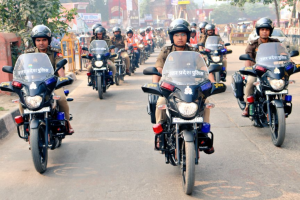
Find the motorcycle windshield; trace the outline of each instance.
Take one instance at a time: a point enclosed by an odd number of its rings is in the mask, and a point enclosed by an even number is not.
[[[103,40],[95,40],[90,44],[89,51],[90,53],[97,54],[102,54],[109,53],[109,49],[106,42]]]
[[[177,51],[169,54],[165,62],[162,73],[162,81],[167,81],[172,82],[178,85],[197,85],[202,82],[208,79],[208,69],[206,64],[202,57],[200,53],[189,51]]]
[[[206,49],[215,50],[219,50],[224,48],[224,43],[220,37],[218,36],[209,36],[206,41],[205,46]]]
[[[277,42],[274,42],[270,43],[264,43],[260,45],[259,46],[256,57],[256,65],[260,65],[269,68],[283,67],[288,63],[290,62],[290,57],[288,52],[284,46],[281,43]]]
[[[14,67],[13,76],[13,80],[15,81],[28,82],[43,81],[48,78],[54,75],[54,70],[49,58],[47,54],[43,53],[31,53],[29,54],[24,54],[20,56],[18,58]]]

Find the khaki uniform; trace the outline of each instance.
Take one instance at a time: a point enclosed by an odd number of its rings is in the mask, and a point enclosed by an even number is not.
[[[70,114],[69,113],[69,107],[66,98],[63,88],[61,88],[54,91],[55,96],[56,95],[61,97],[60,98],[58,101],[60,111],[65,113],[65,119],[69,121]],[[61,53],[61,50],[56,48],[50,47],[49,46],[46,54],[48,55],[52,65],[55,71],[57,63],[63,59],[62,57],[58,56],[58,53]],[[39,52],[38,48],[34,47],[27,50],[25,50],[25,54],[28,53],[39,53]],[[23,108],[21,104],[19,104],[19,108],[22,115],[24,112]]]
[[[255,60],[257,51],[260,44],[262,44],[262,42],[259,37],[258,39],[251,41],[248,45],[245,51],[245,53],[249,55],[251,58]],[[245,89],[244,101],[247,102],[247,97],[252,95],[253,93],[253,83],[256,82],[257,78],[253,76],[249,75],[248,74],[247,83]],[[269,37],[268,42],[281,42],[278,39],[274,39],[270,38]],[[254,66],[254,63],[253,64]]]
[[[107,61],[109,70],[113,72],[113,77],[115,77],[116,71],[116,66],[114,65],[114,61],[112,57],[111,59]],[[109,37],[107,36],[105,36],[104,39],[107,44],[108,47],[112,46],[112,43]],[[87,68],[87,71],[90,72],[92,71],[92,66],[90,62]],[[96,38],[94,35],[91,40],[91,42],[94,40],[96,40]]]
[[[114,36],[111,38],[112,44],[113,45],[117,48],[119,49],[124,48],[125,48],[125,41],[127,41],[126,36],[122,35],[120,39],[119,37],[118,39]],[[130,59],[126,51],[121,53],[121,57],[125,59],[126,69],[127,70],[129,70],[130,64]]]
[[[161,51],[157,58],[157,60],[155,66],[157,68],[163,68],[166,59],[171,52],[176,51],[174,46],[172,44],[171,46],[167,45],[169,46],[164,46]],[[159,97],[156,106],[156,114],[155,112],[156,119],[156,123],[162,123],[167,121],[167,119],[166,110],[161,110],[157,108],[161,105],[167,104],[166,103],[166,99],[163,97]],[[204,115],[204,122],[205,122],[209,123],[210,109],[205,108]],[[187,44],[184,51],[192,51],[199,52],[197,48],[189,47]],[[209,103],[208,99],[207,101],[206,99],[205,103]]]

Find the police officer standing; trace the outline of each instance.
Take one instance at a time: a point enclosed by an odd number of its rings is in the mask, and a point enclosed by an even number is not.
[[[162,74],[163,67],[166,60],[166,59],[171,52],[176,51],[194,51],[198,52],[197,48],[190,47],[185,43],[189,43],[191,31],[189,23],[186,20],[182,19],[175,19],[171,24],[168,33],[169,33],[169,37],[171,41],[171,45],[167,45],[162,48],[162,50],[158,56],[155,66],[157,68],[158,72]],[[156,123],[164,124],[167,120],[166,112],[167,111],[158,109],[159,106],[166,104],[166,99],[163,97],[159,97],[157,102],[155,115],[156,117]],[[210,110],[206,108],[204,112],[204,122],[209,122]],[[153,83],[157,83],[159,82],[161,77],[156,75],[153,75]],[[210,150],[206,151],[206,153],[210,154],[214,152],[213,146]],[[213,74],[209,74],[209,78],[213,83],[214,81]],[[208,103],[208,101],[205,102]]]
[[[32,29],[31,36],[33,43],[35,47],[25,50],[25,53],[43,53],[47,54],[49,58],[54,69],[55,70],[57,63],[63,59],[61,56],[59,56],[61,52],[60,49],[54,48],[49,46],[51,42],[52,38],[51,30],[46,26],[44,25],[37,25]],[[68,134],[71,135],[75,132],[74,131],[69,121],[70,117],[69,111],[69,107],[67,102],[66,97],[62,88],[61,88],[54,91],[55,96],[56,95],[61,97],[58,101],[60,111],[65,113],[65,117],[68,122],[69,128]],[[65,77],[65,73],[63,68],[58,71],[59,78],[60,77]],[[23,108],[21,104],[20,103],[19,108],[21,113],[23,114]]]
[[[257,51],[260,44],[264,43],[275,42],[281,42],[277,39],[270,38],[274,28],[273,23],[269,18],[260,18],[262,19],[258,20],[255,26],[256,32],[259,37],[259,38],[250,42],[247,47],[245,51],[251,58],[255,60]],[[256,77],[248,75],[247,83],[245,88],[245,92],[244,99],[246,103],[247,101],[247,97],[252,95],[253,93],[253,83],[256,81]],[[247,104],[241,116],[248,117],[248,104]],[[245,65],[247,67],[253,66],[255,63],[246,60]]]
[[[115,27],[114,26],[113,31],[114,36],[111,38],[112,44],[113,45],[117,48],[120,49],[125,48],[123,49],[128,50],[128,47],[126,37],[123,35],[121,35],[121,29],[119,27]],[[126,73],[127,75],[131,75],[129,68],[130,68],[130,59],[126,51],[125,51],[121,53],[121,57],[125,59],[126,69]]]

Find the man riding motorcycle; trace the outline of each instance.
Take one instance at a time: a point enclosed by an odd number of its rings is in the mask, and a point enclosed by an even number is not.
[[[47,54],[49,58],[54,69],[55,70],[57,63],[63,59],[60,55],[61,55],[61,50],[50,46],[52,36],[51,31],[47,26],[43,25],[37,25],[32,29],[31,36],[33,43],[35,47],[25,50],[25,54],[30,53],[43,53]],[[70,119],[69,108],[65,94],[63,88],[61,88],[54,91],[55,96],[56,95],[61,97],[58,101],[58,104],[61,112],[64,112],[66,120],[68,121],[69,127],[68,135],[73,135],[74,131],[69,121]],[[63,68],[58,71],[58,76],[61,77],[65,77],[65,73]],[[23,115],[24,111],[24,110],[21,104],[19,104],[19,109],[21,114]]]
[[[128,27],[126,31],[127,38],[127,42],[128,46],[132,46],[136,48],[134,51],[134,53],[136,57],[135,56],[136,60],[135,58],[136,67],[139,68],[138,61],[139,63],[140,53],[140,52],[137,46],[138,46],[137,41],[136,43],[136,38],[134,37],[133,36],[134,33],[131,27]]]
[[[151,50],[150,49],[150,46],[148,44],[147,37],[145,33],[145,30],[144,29],[140,29],[139,31],[140,33],[139,40],[141,44],[144,44],[146,52],[147,51]]]
[[[197,45],[198,43],[196,35],[197,33],[196,34],[196,29],[195,28],[191,28],[191,33],[190,44],[193,45]]]
[[[274,26],[272,21],[268,18],[260,18],[262,19],[258,20],[255,26],[256,32],[259,37],[259,38],[250,42],[246,48],[245,52],[253,59],[255,60],[257,51],[260,44],[264,43],[275,42],[281,42],[277,39],[270,38],[270,37],[274,29]],[[248,75],[247,82],[245,89],[244,99],[246,103],[246,106],[241,116],[248,117],[248,110],[247,97],[252,95],[253,93],[253,87],[254,89],[253,83],[256,82],[256,77]],[[245,66],[247,67],[251,67],[256,63],[254,63],[250,61],[245,61]]]
[[[113,45],[117,48],[120,49],[125,48],[123,49],[128,50],[128,46],[126,38],[124,35],[121,35],[121,29],[119,27],[115,27],[114,26],[113,31],[114,36],[111,38],[112,44]],[[130,70],[129,72],[130,64],[130,59],[126,51],[125,51],[121,53],[121,57],[125,59],[126,69],[126,73],[127,75],[131,75]]]
[[[91,42],[94,40],[105,40],[106,43],[109,48],[112,44],[112,43],[110,39],[106,34],[106,29],[104,27],[100,26],[99,27],[95,29],[94,33],[94,37],[93,35]],[[113,72],[113,80],[115,80],[116,68],[116,67],[113,61],[113,58],[107,61],[107,62],[109,69],[109,70]],[[91,62],[87,68],[87,71],[90,72],[92,71],[92,65]],[[89,81],[88,86],[92,86],[92,82],[90,82]]]
[[[205,35],[206,35],[205,30],[205,26],[209,23],[205,22],[201,22],[199,25],[200,35],[199,40],[200,42]]]
[[[157,68],[158,72],[162,74],[163,67],[166,60],[166,59],[171,52],[176,51],[194,51],[198,52],[198,48],[189,47],[189,46],[185,44],[188,43],[190,39],[190,33],[191,35],[190,26],[189,24],[186,20],[182,19],[175,19],[171,24],[168,33],[169,33],[169,37],[171,41],[171,45],[168,45],[162,48],[162,50],[158,56],[155,66]],[[159,97],[156,106],[156,113],[155,111],[156,123],[164,124],[167,121],[166,110],[162,110],[158,109],[161,105],[165,105],[167,100],[163,97]],[[209,122],[210,110],[206,108],[205,107],[204,116],[204,122],[210,123]],[[153,75],[152,83],[157,83],[160,81],[161,77],[156,75]],[[209,74],[209,79],[213,82],[214,82],[214,78],[212,74]],[[214,152],[213,146],[209,151],[205,152],[209,154]],[[208,103],[207,99],[205,103]]]
[[[154,38],[153,40],[154,37],[153,32],[154,31],[152,31],[150,26],[149,25],[146,29],[146,34],[147,40],[150,40],[151,41],[151,45],[153,45],[153,50],[155,47]]]
[[[201,43],[205,44],[208,37],[211,36],[220,36],[216,34],[215,33],[215,25],[211,24],[207,24],[205,27],[205,35],[201,38],[200,43]],[[225,70],[220,73],[221,80],[225,82],[226,82],[227,68],[227,60],[225,55],[223,61],[223,65],[225,68]]]
[[[102,24],[98,23],[97,23],[92,26],[93,33],[93,37],[95,34],[95,29],[99,27],[102,27]]]

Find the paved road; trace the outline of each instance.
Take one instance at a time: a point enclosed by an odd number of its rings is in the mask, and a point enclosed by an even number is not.
[[[61,148],[50,152],[47,172],[42,175],[36,172],[33,165],[28,145],[14,134],[0,142],[0,199],[127,199],[252,199],[300,199],[300,134],[299,116],[300,106],[299,86],[296,84],[289,87],[294,102],[293,113],[287,120],[287,127],[286,140],[281,148],[274,147],[271,141],[269,129],[261,129],[253,127],[250,120],[240,117],[241,112],[229,86],[231,74],[244,64],[237,59],[239,55],[244,52],[244,46],[232,46],[234,53],[229,56],[229,74],[227,82],[228,89],[225,93],[214,96],[209,100],[217,105],[211,112],[212,131],[215,135],[215,153],[211,155],[201,154],[200,164],[196,168],[196,185],[192,196],[187,196],[182,192],[180,172],[179,168],[164,164],[164,156],[153,150],[153,135],[149,117],[146,112],[147,95],[141,92],[141,85],[151,81],[151,77],[142,76],[142,68],[154,65],[157,53],[153,54],[149,61],[131,77],[127,76],[120,86],[112,86],[104,96],[105,100],[99,100],[96,92],[86,86],[86,78],[85,73],[79,75],[75,90],[69,95],[75,98],[74,102],[70,103],[71,111],[74,116],[72,123],[75,129],[76,133],[64,140]],[[294,80],[300,80],[300,75],[294,75]]]

